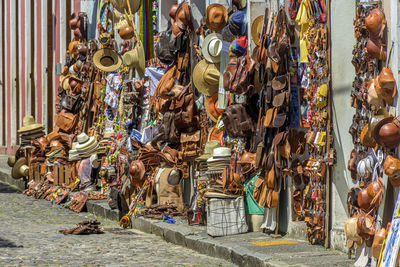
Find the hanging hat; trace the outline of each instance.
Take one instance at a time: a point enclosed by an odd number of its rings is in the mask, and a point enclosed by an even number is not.
[[[21,133],[28,132],[36,130],[43,128],[43,124],[36,123],[34,117],[32,116],[25,116],[23,119],[23,127],[22,127],[16,132]]]
[[[232,4],[239,10],[242,10],[246,8],[247,6],[247,0],[232,0]]]
[[[246,32],[246,25],[245,21],[246,11],[244,10],[237,10],[237,11],[230,14],[229,19],[229,25],[232,32],[234,34],[238,36],[244,35]]]
[[[386,148],[392,149],[397,147],[400,143],[400,121],[396,118],[392,116],[390,116],[379,121],[375,127],[374,130],[374,137],[377,143],[382,146]]]
[[[121,13],[129,13],[129,7],[130,6],[132,14],[134,14],[139,10],[141,5],[141,1],[139,0],[129,0],[129,5],[128,7],[128,5],[127,0],[111,0],[112,6],[116,9]]]
[[[29,174],[29,167],[26,165],[28,164],[26,158],[22,157],[24,158],[19,158],[14,165],[12,169],[12,177],[15,179],[17,179],[28,176]]]
[[[172,5],[170,11],[169,10],[169,15],[171,19],[172,31],[176,37],[178,35],[182,32],[188,30],[188,27],[191,31],[193,29],[192,16],[191,8],[188,2],[183,2],[178,5]]]
[[[247,36],[245,35],[244,35],[240,37],[230,45],[229,50],[229,56],[232,57],[239,57],[243,55],[247,52],[248,44]]]
[[[373,38],[378,38],[382,37],[383,32],[386,26],[386,20],[384,12],[379,8],[374,8],[374,9],[370,11],[369,15],[365,18],[365,25],[368,31]]]
[[[129,173],[135,183],[139,183],[144,181],[145,173],[145,167],[142,161],[138,160],[135,160],[130,163],[129,169]]]
[[[222,35],[217,33],[213,33],[208,35],[207,35],[203,42],[202,47],[202,53],[205,59],[210,63],[219,63],[221,59],[221,57],[220,59],[223,44],[222,37]]]
[[[393,104],[393,100],[396,94],[396,84],[392,70],[388,68],[383,68],[377,78],[376,77],[374,82],[375,86],[375,89],[377,96],[384,100],[387,105],[391,105]]]
[[[141,77],[144,77],[145,71],[145,54],[142,42],[138,41],[133,49],[123,54],[123,61],[124,65],[135,68],[135,69]]]
[[[367,100],[368,104],[373,105],[377,108],[384,107],[385,105],[385,104],[382,98],[379,97],[376,91],[376,88],[375,79],[371,79],[368,83],[368,98]]]
[[[251,35],[254,42],[258,47],[260,44],[260,38],[263,24],[264,18],[264,16],[262,15],[260,16],[258,16],[253,22],[251,26]]]
[[[218,109],[218,93],[216,93],[210,97],[206,97],[205,104],[207,115],[212,121],[217,122],[218,118],[223,114],[224,110],[222,109]]]
[[[111,49],[107,48],[104,48],[99,50],[94,54],[93,58],[93,62],[96,67],[103,71],[108,72],[112,72],[117,71],[120,67],[122,63],[122,62],[121,58],[117,52]]]
[[[221,33],[223,40],[230,43],[234,41],[235,40],[235,36],[230,29],[229,25],[225,26],[222,30]]]
[[[203,59],[196,65],[193,71],[193,80],[194,84],[198,90],[206,96],[210,96],[214,94],[218,91],[220,73],[219,69],[219,65],[214,64],[210,63]]]
[[[93,136],[89,138],[86,133],[82,133],[77,136],[78,145],[77,143],[76,148],[76,149],[79,153],[80,152],[84,153],[97,146],[97,142],[95,138]]]
[[[206,12],[206,22],[207,28],[213,31],[218,32],[222,30],[227,23],[228,15],[228,13],[226,9],[223,5],[215,3],[208,6]]]

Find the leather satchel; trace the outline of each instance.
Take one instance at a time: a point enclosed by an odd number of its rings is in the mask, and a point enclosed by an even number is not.
[[[56,125],[57,126],[62,130],[68,133],[72,133],[75,128],[77,124],[79,119],[77,115],[70,113],[69,114],[66,110],[62,110],[59,114],[57,114],[55,119]]]
[[[233,93],[238,94],[244,94],[248,92],[251,87],[248,86],[251,85],[255,67],[255,61],[247,54],[237,58],[232,58],[229,62],[227,66],[226,70],[224,74],[224,89]]]
[[[235,104],[227,107],[222,115],[222,119],[226,130],[229,136],[236,138],[237,137],[246,137],[251,135],[254,131],[254,124],[251,118],[248,114],[244,105],[242,104]]]
[[[164,141],[165,141],[171,144],[175,144],[179,143],[179,133],[176,128],[175,125],[175,119],[174,121],[175,116],[174,112],[166,112],[163,117],[163,131]]]
[[[193,133],[181,133],[180,141],[181,141],[182,150],[179,154],[179,158],[183,161],[193,161],[196,157],[200,155],[201,151],[199,144],[200,144],[200,130],[197,131]]]
[[[80,95],[76,95],[64,94],[61,99],[60,102],[60,106],[68,111],[73,113],[77,113],[79,111],[81,102],[81,98]]]
[[[172,103],[172,108],[175,113],[174,121],[175,119],[175,125],[177,129],[183,132],[187,131],[189,128],[197,126],[199,121],[199,118],[196,111],[196,107],[195,103],[194,96],[190,89],[189,85],[184,88],[176,99]]]

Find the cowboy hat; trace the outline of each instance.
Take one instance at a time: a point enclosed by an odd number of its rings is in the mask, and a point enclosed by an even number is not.
[[[210,63],[203,59],[196,65],[193,71],[193,80],[194,84],[198,90],[206,96],[211,96],[218,91],[219,83],[219,79],[220,73],[218,65]]]
[[[130,7],[132,14],[136,13],[140,8],[141,4],[141,1],[139,0],[129,0],[129,5],[128,4],[128,0],[111,0],[112,6],[116,9],[121,13],[129,12],[129,7]]]
[[[206,95],[205,106],[207,114],[207,115],[212,121],[217,122],[218,119],[222,114],[224,110],[222,109],[218,109],[218,93],[216,93],[210,97],[207,97]]]
[[[23,127],[22,127],[16,132],[21,133],[28,132],[36,130],[43,128],[43,124],[36,123],[34,117],[32,116],[25,116],[23,119]]]
[[[215,3],[208,6],[206,12],[206,22],[207,28],[213,31],[218,32],[222,30],[227,23],[228,17],[228,13],[226,9],[223,5]]]
[[[135,68],[138,73],[141,77],[144,77],[145,71],[145,55],[143,45],[141,41],[138,41],[133,49],[123,54],[123,61],[124,65]]]
[[[252,22],[251,29],[251,35],[254,42],[258,47],[260,44],[260,37],[262,29],[264,18],[264,16],[262,15],[260,16],[259,16]]]
[[[175,36],[179,35],[179,33],[185,31],[189,28],[191,30],[193,29],[192,16],[191,8],[188,2],[183,2],[178,5],[177,6],[173,5],[170,10],[169,14],[171,18],[172,30]]]
[[[205,59],[210,63],[219,63],[221,59],[220,58],[221,53],[223,44],[222,37],[222,35],[217,33],[212,33],[208,35],[207,35],[203,42],[202,47],[202,53]]]
[[[379,38],[382,37],[383,32],[386,26],[386,20],[384,12],[379,8],[374,8],[365,19],[365,25],[367,29],[371,36],[375,38]]]
[[[112,72],[117,71],[120,67],[122,63],[122,59],[121,58],[117,52],[111,49],[107,48],[104,48],[99,50],[94,54],[93,58],[93,62],[96,67],[103,71],[108,72]]]
[[[14,179],[18,179],[29,175],[29,167],[26,165],[28,164],[26,158],[23,157],[18,159],[12,169],[12,176]]]

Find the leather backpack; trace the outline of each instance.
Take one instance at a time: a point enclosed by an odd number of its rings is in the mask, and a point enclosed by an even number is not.
[[[222,115],[222,119],[226,130],[229,136],[236,138],[237,137],[246,137],[252,135],[255,129],[253,122],[251,118],[248,114],[244,105],[242,104],[235,104],[227,107]]]
[[[255,61],[247,54],[237,58],[232,58],[229,62],[227,66],[226,70],[224,74],[224,89],[233,93],[238,94],[244,94],[248,92],[252,83],[252,79],[254,74],[255,65]]]
[[[175,144],[179,143],[179,133],[176,128],[175,126],[175,122],[174,120],[175,116],[174,112],[168,111],[170,112],[166,112],[163,117],[163,133],[164,141],[165,141],[171,144]]]
[[[177,129],[183,132],[187,132],[188,128],[195,127],[198,125],[199,118],[196,111],[196,107],[195,103],[194,96],[190,89],[190,85],[187,85],[181,92],[175,100],[174,99],[171,106],[171,110],[174,110],[175,115],[174,119],[175,125]]]
[[[78,115],[66,112],[67,111],[63,110],[58,114],[57,113],[55,120],[56,126],[60,128],[62,130],[68,133],[72,133],[75,129],[75,128],[78,123],[79,119]]]
[[[163,63],[168,65],[172,64],[175,60],[175,37],[173,33],[172,34],[172,29],[168,29],[168,30],[160,32],[159,36],[159,40],[155,45],[155,53],[158,59]]]

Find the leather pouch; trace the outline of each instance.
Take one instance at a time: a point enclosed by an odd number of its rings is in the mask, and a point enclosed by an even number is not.
[[[278,113],[275,117],[273,121],[273,126],[274,128],[278,128],[282,127],[285,123],[287,119],[287,117],[286,113]]]
[[[273,100],[273,106],[279,108],[277,107],[287,106],[289,101],[289,94],[288,92],[284,92],[275,96]]]
[[[277,109],[275,108],[272,108],[268,109],[264,118],[264,124],[263,122],[264,127],[273,127],[273,122],[275,118],[277,111]]]
[[[58,114],[57,114],[55,119],[56,125],[57,126],[62,130],[68,133],[71,133],[75,128],[78,122],[78,115],[75,115],[71,113],[69,113],[64,110],[63,110]]]
[[[288,80],[286,73],[285,75],[282,75],[274,77],[272,81],[272,86],[273,90],[282,90],[287,88],[287,84]]]

